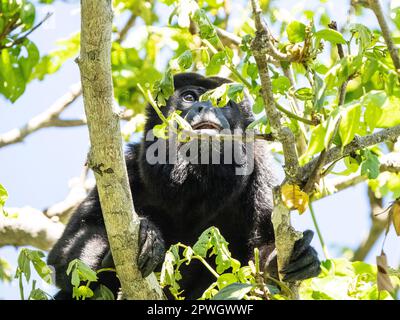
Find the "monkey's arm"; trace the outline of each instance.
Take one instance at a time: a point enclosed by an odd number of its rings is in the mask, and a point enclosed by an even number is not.
[[[71,293],[70,297],[72,297],[72,287],[70,277],[66,273],[69,263],[75,259],[79,259],[95,270],[100,268],[102,260],[109,249],[109,246],[98,197],[97,189],[94,188],[76,210],[67,226],[62,236],[58,241],[50,252],[48,258],[48,263],[55,267],[55,274],[56,284],[63,292]]]
[[[255,172],[251,186],[250,193],[250,198],[253,203],[249,207],[255,210],[248,214],[253,217],[253,229],[251,234],[250,243],[252,249],[256,247],[260,249],[260,265],[264,266],[264,270],[274,278],[278,278],[278,270],[276,253],[274,232],[271,217],[273,206],[272,195],[271,191],[273,186],[272,176],[268,162],[256,159]],[[303,233],[303,237],[296,242],[289,263],[280,270],[284,275],[283,281],[292,281],[301,280],[316,276],[320,273],[320,262],[316,251],[310,244],[313,237],[313,232],[308,230]]]

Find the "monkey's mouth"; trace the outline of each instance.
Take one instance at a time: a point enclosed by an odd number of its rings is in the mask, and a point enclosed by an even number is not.
[[[192,124],[192,129],[197,131],[210,130],[214,130],[218,131],[218,132],[222,130],[222,127],[219,125],[213,122],[207,121],[203,121],[193,125]]]

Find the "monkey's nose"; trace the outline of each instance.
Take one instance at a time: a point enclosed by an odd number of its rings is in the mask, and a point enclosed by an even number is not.
[[[206,112],[213,109],[213,107],[210,101],[200,101],[202,102],[197,102],[192,105],[191,110],[192,111],[196,113]]]

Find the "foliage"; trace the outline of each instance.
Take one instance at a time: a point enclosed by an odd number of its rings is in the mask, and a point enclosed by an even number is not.
[[[228,244],[215,227],[211,227],[203,233],[193,247],[179,244],[171,246],[167,253],[160,276],[160,282],[163,286],[167,286],[176,299],[183,299],[185,293],[180,290],[179,282],[181,278],[180,267],[184,264],[189,265],[193,259],[198,260],[214,275],[216,279],[203,294],[199,299],[228,300],[235,300],[248,299],[254,300],[269,299],[274,300],[288,299],[288,288],[278,280],[270,278],[262,272],[262,268],[259,264],[257,250],[255,254],[255,261],[249,261],[249,265],[241,266],[239,262],[232,257],[228,249]],[[300,288],[300,299],[309,300],[361,300],[394,299],[388,291],[379,291],[376,283],[377,275],[377,266],[361,262],[352,262],[341,258],[324,260],[321,264],[322,271],[318,277],[303,281]],[[391,279],[393,284],[400,286],[400,278],[398,273],[392,272]],[[211,266],[209,258],[215,256],[215,267]]]
[[[29,31],[32,30],[35,19],[36,11],[34,6],[31,1],[23,0],[2,0],[0,4],[0,93],[13,102],[17,100],[22,95],[29,80],[33,69],[39,58],[39,51],[35,44],[28,39]]]
[[[7,201],[8,197],[8,193],[4,186],[1,183],[0,186],[0,214],[6,214],[3,208],[4,208],[5,202]]]
[[[319,157],[324,151],[336,146],[342,150],[360,138],[400,124],[400,91],[398,72],[395,68],[380,29],[356,22],[333,29],[332,22],[335,16],[322,1],[316,10],[295,8],[290,11],[281,7],[277,1],[259,1],[274,38],[272,43],[280,54],[289,56],[291,61],[272,61],[269,65],[273,95],[282,119],[282,125],[290,130],[295,136],[300,165],[304,166]],[[252,42],[256,34],[252,14],[243,1],[243,10],[240,14],[229,12],[225,1],[213,0],[190,1],[176,0],[149,1],[113,0],[116,15],[111,56],[115,101],[121,107],[133,111],[134,116],[123,129],[123,137],[128,140],[132,133],[143,131],[145,105],[149,103],[156,109],[162,121],[154,130],[157,137],[165,137],[172,123],[178,123],[178,129],[190,130],[190,125],[176,112],[164,116],[162,112],[168,98],[174,92],[173,75],[179,72],[192,71],[210,75],[228,76],[232,81],[204,94],[201,100],[210,100],[215,107],[221,107],[231,100],[239,103],[247,93],[254,99],[253,110],[258,119],[248,127],[262,134],[272,134],[271,127],[261,95],[259,72],[253,55]],[[37,46],[30,40],[31,32],[42,32],[36,11],[43,4],[52,4],[55,0],[1,0],[0,5],[0,94],[13,103],[24,93],[29,81],[49,79],[68,61],[79,54],[79,32],[72,33],[69,38],[58,41],[54,50],[40,55]],[[160,277],[161,284],[168,287],[176,298],[185,297],[179,286],[180,274],[179,267],[199,259],[216,278],[200,299],[286,299],[286,289],[282,283],[262,280],[263,273],[255,260],[244,267],[230,255],[226,241],[216,228],[208,228],[193,247],[178,243],[169,249]],[[379,294],[376,285],[377,271],[374,265],[340,259],[332,259],[322,262],[323,271],[319,277],[303,282],[300,294],[303,299],[388,299],[392,296],[386,292]],[[400,151],[399,145],[390,141],[370,147],[362,148],[327,166],[321,177],[327,179],[334,175],[348,176],[354,174],[363,176],[377,197],[391,204],[391,221],[399,234],[400,172],[380,172],[380,162],[386,153]],[[94,293],[89,284],[96,282],[99,271],[94,272],[80,260],[71,261],[68,270],[76,299],[96,298],[111,299],[110,291],[102,286]],[[39,251],[22,249],[18,262],[17,276],[24,299],[22,278],[29,282],[32,264],[41,277],[47,278],[49,274]],[[286,206],[303,212],[316,195],[304,193],[301,185],[287,184],[282,193]],[[400,8],[397,1],[391,1],[389,16],[395,28],[392,33],[394,43],[399,44]],[[124,39],[120,39],[122,22],[133,17],[135,30],[128,33]],[[33,284],[29,299],[44,299],[48,296]],[[9,280],[6,261],[0,259],[0,279]],[[0,215],[8,196],[7,190],[0,184]],[[372,16],[370,11],[357,7],[354,14],[361,17]],[[398,284],[398,276],[391,276],[392,284]],[[274,146],[276,154],[282,155],[282,148]],[[327,188],[319,193],[331,193],[337,191]],[[225,30],[236,42],[220,33]],[[343,101],[340,94],[344,85],[346,89]],[[169,12],[168,22],[163,16]],[[326,188],[323,181],[318,188]],[[210,256],[216,259],[208,263]]]
[[[66,272],[71,278],[71,283],[73,287],[72,298],[75,298],[77,300],[89,298],[93,298],[97,300],[114,300],[113,294],[105,285],[100,285],[95,294],[90,287],[90,284],[98,281],[98,274],[102,272],[115,272],[115,270],[111,268],[106,268],[93,271],[89,266],[79,259],[74,259],[76,260],[71,261]],[[83,285],[82,282],[87,282]]]
[[[43,260],[44,254],[43,252],[36,250],[32,250],[25,248],[19,253],[18,262],[18,266],[15,274],[15,278],[19,280],[19,285],[21,300],[24,300],[24,295],[23,278],[25,278],[26,282],[29,283],[31,276],[31,265],[33,266],[40,278],[50,285],[53,282],[51,277],[52,271]],[[27,300],[47,300],[49,295],[42,290],[36,287],[36,280],[32,280],[32,288],[30,293]]]

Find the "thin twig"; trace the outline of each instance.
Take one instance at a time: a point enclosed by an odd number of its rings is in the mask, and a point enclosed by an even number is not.
[[[377,18],[379,24],[382,31],[383,36],[387,46],[395,68],[398,73],[400,72],[400,60],[398,50],[395,45],[391,36],[390,33],[389,27],[383,13],[382,7],[381,6],[379,0],[367,0],[368,6],[374,13]]]
[[[315,183],[319,181],[321,177],[321,173],[326,161],[327,151],[330,147],[332,145],[333,141],[339,130],[340,125],[341,121],[341,116],[339,116],[337,120],[331,137],[328,143],[325,148],[321,153],[303,190],[304,192],[309,193],[313,191]],[[344,104],[347,85],[349,79],[346,79],[339,89],[338,108]],[[337,44],[338,55],[340,59],[344,58],[344,52],[342,44]],[[337,31],[337,25],[335,21],[331,21],[328,27],[334,30]]]
[[[21,43],[32,33],[38,28],[47,20],[51,17],[53,13],[47,13],[43,20],[41,21],[30,30],[23,35],[12,42],[7,44],[2,48],[9,48],[13,46]],[[1,50],[1,46],[0,48]]]
[[[288,178],[290,179],[296,176],[299,167],[294,136],[290,129],[282,126],[281,121],[281,116],[277,109],[277,105],[275,102],[273,95],[271,79],[269,74],[268,63],[264,50],[266,43],[269,43],[269,32],[261,16],[261,10],[257,1],[253,0],[252,3],[256,28],[256,36],[251,44],[253,53],[259,72],[261,83],[261,94],[264,101],[265,110],[271,125],[272,132],[282,144],[285,161],[285,171]]]
[[[124,41],[129,31],[134,25],[136,21],[137,17],[137,15],[136,14],[132,14],[129,18],[128,20],[121,30],[118,35],[118,37],[116,40],[116,42],[120,43]]]
[[[238,46],[241,44],[241,37],[238,36],[223,29],[216,27],[217,34],[220,39],[227,44]]]
[[[71,90],[58,99],[52,106],[42,113],[29,120],[28,123],[18,129],[13,129],[0,135],[0,148],[23,141],[27,136],[41,129],[51,127],[72,127],[86,125],[86,118],[78,119],[60,119],[61,113],[81,96],[82,92],[81,83],[77,83],[72,86]],[[128,33],[129,29],[133,26],[136,19],[136,15],[132,15],[128,20],[124,27],[122,28],[116,41],[120,43],[125,39]],[[121,118],[125,120],[130,118],[132,115],[132,111],[125,111]],[[52,14],[48,14],[45,19],[38,24],[34,29],[40,26]]]
[[[293,92],[294,89],[295,91],[296,85],[292,72],[291,64],[289,64],[286,68],[285,64],[281,63],[280,66],[282,68],[284,75],[288,78],[291,85],[291,89],[289,91],[289,99],[290,99],[292,103],[292,108],[295,114],[301,114],[302,112],[297,100]],[[301,155],[305,152],[307,148],[306,133],[307,132],[305,127],[303,123],[299,123],[299,126],[301,134],[297,136],[297,138],[296,145],[298,150],[298,154]],[[319,123],[316,123],[312,125],[316,125]]]
[[[325,244],[323,237],[318,224],[313,207],[312,202],[310,202],[309,205],[309,207],[311,215],[319,240],[325,257],[325,259],[329,259],[329,255],[327,247]]]
[[[275,105],[277,109],[283,113],[288,117],[292,119],[294,119],[306,124],[315,126],[316,124],[317,126],[318,122],[304,118],[286,109],[279,104],[275,102]]]
[[[343,148],[343,152],[341,146],[331,148],[327,152],[325,164],[328,164],[342,158],[347,156],[356,151],[374,145],[390,140],[396,140],[400,135],[400,125],[390,128],[384,129],[380,131],[366,136],[360,137],[356,136],[350,143]],[[310,173],[311,168],[313,168],[318,160],[318,158],[312,160],[304,166],[300,168],[296,180],[300,182],[304,182],[308,180]]]
[[[60,98],[48,109],[44,112],[40,114],[29,120],[27,124],[18,129],[14,129],[10,131],[0,135],[0,148],[8,145],[23,141],[25,137],[34,132],[46,127],[49,127],[52,120],[57,119],[60,114],[78,98],[81,94],[81,88],[80,84],[75,84],[69,92]]]
[[[384,231],[387,225],[388,213],[389,212],[381,213],[384,212],[382,199],[376,198],[373,191],[368,187],[368,193],[369,201],[371,209],[371,217],[372,223],[369,231],[366,237],[355,251],[352,260],[355,261],[360,261],[364,260],[376,242]]]

